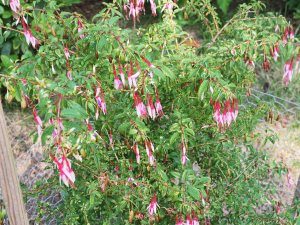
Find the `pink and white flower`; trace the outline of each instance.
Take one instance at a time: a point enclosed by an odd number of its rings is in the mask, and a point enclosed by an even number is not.
[[[21,8],[20,1],[18,0],[10,0],[10,7],[12,11],[18,14],[21,10]]]
[[[134,103],[138,117],[145,118],[147,117],[147,111],[145,106],[144,103],[143,103],[141,98],[137,92],[134,92],[133,99],[134,97]]]
[[[160,101],[159,96],[157,90],[156,92],[156,96],[155,109],[158,116],[161,117],[164,115],[163,110],[163,108]]]
[[[104,97],[104,94],[102,92],[100,87],[97,87],[95,91],[95,99],[97,103],[97,105],[102,111],[105,116],[107,112],[106,105]]]
[[[154,1],[155,0],[150,0],[150,4],[153,17],[154,16],[158,15],[156,13],[156,5]]]
[[[85,36],[82,32],[84,28],[84,26],[80,19],[79,18],[77,23],[78,27],[78,30],[77,28],[79,35],[79,36],[82,40]]]
[[[64,54],[67,60],[69,59],[70,55],[70,53],[68,47],[64,47]]]
[[[274,61],[278,61],[277,60],[279,56],[279,48],[277,43],[273,48],[270,49],[271,56],[273,57]]]
[[[175,225],[184,225],[184,223],[181,217],[178,218],[177,216]]]
[[[53,160],[57,166],[57,167],[59,171],[59,175],[60,181],[64,181],[63,182],[67,187],[71,186],[74,187],[75,178],[75,174],[71,167],[71,163],[69,159],[68,160],[64,154],[62,157],[63,158],[58,159],[55,157],[53,157]]]
[[[292,79],[293,73],[293,57],[292,59],[286,62],[284,66],[283,82],[286,86],[287,86]]]
[[[123,87],[123,85],[121,81],[117,75],[117,74],[114,64],[113,67],[114,81],[114,86],[116,90],[121,90]]]
[[[42,126],[43,126],[41,118],[39,117],[36,109],[34,108],[33,107],[33,111],[34,121],[36,122],[38,134],[41,135],[42,133]]]
[[[147,108],[148,114],[150,117],[151,118],[154,120],[156,117],[156,112],[153,102],[151,95],[147,94]]]
[[[149,215],[152,216],[157,213],[157,209],[159,206],[157,202],[157,198],[155,193],[154,195],[151,199],[149,206],[147,207]]]
[[[33,36],[31,31],[27,23],[27,22],[23,16],[21,19],[21,21],[22,25],[25,38],[28,45],[30,44],[35,48],[39,45],[39,41]]]
[[[73,80],[72,75],[71,69],[70,71],[69,69],[66,73],[66,75],[69,80]]]
[[[150,165],[153,166],[155,162],[155,159],[153,155],[154,149],[153,143],[152,142],[147,140],[146,142],[145,140],[145,145],[146,151]]]
[[[140,163],[140,155],[138,145],[139,144],[135,143],[134,144],[132,148],[136,156],[136,160],[139,165]]]
[[[125,75],[124,76],[123,68],[121,64],[119,64],[119,74],[121,78],[122,83],[124,87],[126,86]]]

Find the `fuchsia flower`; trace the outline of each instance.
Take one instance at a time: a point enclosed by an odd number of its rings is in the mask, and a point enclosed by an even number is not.
[[[34,49],[35,48],[39,45],[39,41],[33,36],[31,31],[24,17],[22,17],[21,20],[22,25],[25,38],[26,38],[26,41],[29,46],[30,42],[31,44],[32,45]]]
[[[125,88],[126,85],[125,76],[123,70],[122,66],[123,65],[119,64],[119,74],[121,78],[122,83]]]
[[[214,112],[213,117],[219,127],[229,127],[232,122],[236,120],[238,113],[238,103],[237,99],[232,99],[234,100],[229,100],[225,101],[223,112],[221,112],[221,106],[220,102],[216,101],[214,104]]]
[[[185,143],[183,139],[182,140],[181,147],[181,151],[182,155],[181,156],[181,161],[182,165],[185,165],[187,160],[188,159],[186,155],[187,149],[185,148],[187,148]]]
[[[149,206],[147,207],[149,215],[152,216],[155,214],[156,214],[157,210],[157,206],[158,208],[159,206],[157,202],[157,198],[155,193],[154,195],[151,199]]]
[[[288,40],[288,39],[293,40],[294,38],[294,31],[292,26],[288,26],[290,27],[286,27],[284,33],[283,38],[282,36],[283,45],[286,45]]]
[[[156,96],[155,109],[158,116],[161,117],[164,115],[163,110],[159,97],[157,90],[156,92]]]
[[[97,87],[95,91],[95,98],[98,106],[102,111],[105,116],[107,112],[106,105],[103,94],[101,91],[101,88],[99,87]]]
[[[156,112],[153,102],[151,95],[147,94],[147,108],[148,114],[150,117],[151,118],[154,120],[156,117]]]
[[[150,165],[153,166],[155,162],[155,159],[153,155],[154,149],[153,143],[150,141],[145,141],[145,145],[146,151]]]
[[[192,219],[190,215],[187,215],[186,220],[186,225],[193,225],[193,223]]]
[[[277,60],[279,56],[279,48],[277,43],[273,48],[270,49],[270,53],[274,60],[274,61],[278,61]]]
[[[123,85],[121,81],[117,75],[116,70],[114,64],[113,67],[114,81],[114,86],[116,90],[121,90],[123,87]]]
[[[137,79],[140,74],[141,71],[139,66],[137,63],[137,67],[138,71],[134,74],[133,73],[133,65],[131,61],[130,63],[130,67],[128,71],[128,79],[129,87],[131,88],[133,85],[136,89],[137,87]]]
[[[147,59],[145,57],[141,56],[142,60],[147,64],[149,68],[155,68],[155,66]]]
[[[284,66],[283,82],[286,86],[288,85],[292,78],[293,74],[293,57],[292,59],[286,62]]]
[[[168,2],[164,4],[164,5],[161,11],[162,12],[165,10],[172,11],[174,6],[174,4],[172,0]]]
[[[147,111],[145,106],[137,92],[134,92],[133,96],[134,100],[134,104],[136,108],[136,110],[138,117],[145,118],[147,117]]]
[[[80,19],[79,18],[77,23],[78,27],[78,32],[80,35],[79,36],[82,40],[85,36],[82,32],[82,31],[84,28],[84,26]]]
[[[70,53],[68,47],[64,47],[64,53],[67,60],[69,59],[70,55]]]
[[[174,225],[184,225],[183,221],[181,217],[177,218],[176,219],[176,224]]]
[[[136,160],[139,165],[140,163],[140,155],[138,145],[137,143],[134,143],[133,147],[132,147],[134,152],[136,156]]]
[[[254,61],[249,58],[250,57],[245,57],[244,61],[248,68],[252,69],[256,68],[255,67]]]
[[[156,13],[156,5],[154,1],[155,0],[150,0],[150,4],[153,17],[154,16],[158,15]]]
[[[71,70],[68,70],[66,74],[66,75],[69,80],[73,80],[72,75],[72,74]]]
[[[35,123],[36,122],[38,133],[40,136],[42,133],[42,124],[43,126],[41,118],[38,116],[37,111],[34,107],[33,109],[33,114]]]
[[[265,72],[268,72],[270,69],[270,63],[266,56],[267,55],[264,55],[263,68]]]
[[[59,171],[59,175],[60,181],[64,181],[63,182],[67,187],[71,186],[74,187],[75,178],[75,174],[71,167],[71,163],[69,159],[68,160],[64,154],[62,157],[63,158],[58,159],[55,157],[53,157],[53,160],[57,166],[57,167]]]
[[[10,7],[13,12],[18,13],[20,12],[21,8],[20,1],[18,0],[10,0]]]
[[[199,221],[197,216],[193,213],[192,224],[193,225],[199,225]]]

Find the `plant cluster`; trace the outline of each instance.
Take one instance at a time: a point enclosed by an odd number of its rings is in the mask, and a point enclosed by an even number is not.
[[[274,210],[267,215],[261,216],[257,214],[257,208],[268,200],[261,182],[268,174],[269,167],[264,159],[264,154],[253,147],[251,132],[258,120],[268,108],[263,104],[253,107],[246,105],[239,107],[250,91],[255,79],[257,69],[269,70],[272,61],[285,64],[283,79],[286,86],[291,81],[293,73],[298,73],[299,58],[293,43],[295,39],[292,28],[283,17],[260,13],[264,6],[259,2],[248,5],[241,5],[238,11],[226,24],[222,25],[213,6],[206,0],[186,2],[185,8],[180,8],[175,1],[113,1],[94,17],[92,23],[84,20],[79,14],[60,11],[55,1],[49,0],[43,8],[28,7],[24,10],[18,0],[10,0],[11,8],[22,25],[19,32],[23,33],[28,44],[37,49],[34,54],[11,63],[9,74],[1,74],[1,84],[6,87],[8,95],[20,102],[22,106],[32,110],[37,129],[36,139],[40,139],[47,148],[47,154],[57,169],[59,178],[69,189],[52,180],[52,187],[61,190],[64,201],[59,210],[64,213],[60,223],[69,224],[127,224],[131,223],[146,224],[152,223],[163,224],[214,224],[243,223],[262,224],[286,219],[274,208],[279,203],[273,202]],[[207,27],[201,47],[196,48],[187,44],[190,37],[176,21],[176,14],[190,9],[193,16],[198,15]],[[140,27],[137,19],[146,13],[149,5],[154,16],[160,17],[159,22]],[[134,28],[128,27],[129,19],[134,21]]]

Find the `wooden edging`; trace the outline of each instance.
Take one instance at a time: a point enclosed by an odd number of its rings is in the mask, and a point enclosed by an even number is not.
[[[23,201],[22,194],[19,181],[17,175],[16,169],[15,162],[8,137],[8,131],[7,127],[2,106],[1,97],[0,98],[0,185],[2,189],[2,193],[4,202],[8,216],[10,225],[15,225],[30,225],[29,224]]]

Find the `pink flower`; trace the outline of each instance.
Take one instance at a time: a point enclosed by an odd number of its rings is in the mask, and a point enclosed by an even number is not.
[[[156,13],[156,5],[154,1],[155,0],[150,0],[150,4],[153,17],[154,16],[158,15]]]
[[[70,186],[74,187],[75,178],[75,174],[71,167],[71,163],[69,159],[68,160],[64,154],[61,159],[57,159],[56,157],[53,157],[53,160],[57,166],[57,167],[59,171],[59,175],[60,181],[62,180],[64,184],[65,184],[68,188],[70,184]]]
[[[193,225],[199,225],[199,221],[197,216],[193,213],[192,224]]]
[[[140,163],[140,155],[138,145],[137,143],[134,143],[133,147],[132,147],[134,152],[136,156],[136,160],[139,165]]]
[[[129,87],[131,88],[133,85],[136,89],[137,87],[137,79],[140,74],[140,72],[141,72],[138,64],[137,63],[138,70],[134,75],[133,72],[133,65],[131,61],[130,66],[128,73],[128,79]]]
[[[29,45],[31,42],[31,46],[32,44],[33,48],[35,48],[39,45],[39,41],[33,36],[31,31],[24,17],[22,17],[21,21],[23,29],[24,35],[26,39],[27,44]]]
[[[283,79],[284,84],[287,86],[291,80],[293,75],[293,57],[292,59],[286,62],[284,66],[284,70]]]
[[[279,49],[277,43],[273,48],[272,47],[270,51],[272,58],[273,56],[274,61],[278,61],[277,60],[279,56]]]
[[[151,141],[145,141],[145,145],[146,151],[150,165],[153,166],[155,162],[155,159],[153,155],[154,149],[154,147]]]
[[[72,74],[71,70],[68,70],[66,74],[66,75],[69,80],[73,80],[72,75]]]
[[[163,8],[162,8],[161,12],[165,11],[163,10],[172,11],[173,9],[173,7],[174,5],[172,0],[164,4]]]
[[[238,103],[237,99],[232,99],[234,100],[229,100],[225,101],[223,112],[221,112],[221,105],[217,100],[214,104],[214,112],[213,117],[217,124],[220,128],[225,126],[229,127],[232,122],[236,120],[238,113]]]
[[[64,49],[64,53],[67,60],[69,59],[70,55],[69,49],[66,47]]]
[[[113,68],[114,80],[114,86],[116,90],[119,90],[123,88],[123,85],[121,81],[117,75],[116,70],[114,65],[113,64]]]
[[[193,224],[191,216],[189,215],[187,215],[186,220],[186,225],[193,225],[192,222]]]
[[[266,56],[267,55],[264,55],[263,68],[265,72],[268,72],[270,69],[270,65],[269,61]]]
[[[82,40],[85,36],[82,32],[82,31],[84,28],[84,26],[80,19],[79,18],[77,23],[78,25],[78,32],[80,35],[79,36]]]
[[[156,92],[156,96],[155,109],[158,116],[161,117],[164,115],[163,110],[159,97],[157,90]]]
[[[150,117],[151,118],[154,120],[156,116],[156,112],[153,102],[151,95],[147,94],[147,108],[148,114]]]
[[[133,99],[134,97],[134,104],[136,108],[136,110],[138,117],[145,118],[147,117],[147,112],[146,108],[137,92],[134,92]]]
[[[33,109],[33,114],[35,123],[36,122],[38,133],[40,136],[42,133],[42,124],[43,126],[41,118],[38,116],[37,111],[34,107]]]
[[[20,12],[21,8],[21,6],[19,0],[10,0],[10,7],[13,12],[18,13]]]
[[[184,225],[183,221],[181,217],[177,218],[176,219],[176,224],[174,225]]]
[[[159,206],[157,202],[157,198],[155,193],[154,195],[151,199],[150,203],[147,209],[148,209],[148,212],[150,216],[154,216],[152,215],[156,214],[157,210],[157,206],[158,208]]]
[[[121,78],[122,83],[125,88],[126,85],[125,76],[123,70],[122,66],[123,65],[119,64],[119,74]]]
[[[107,112],[105,100],[102,91],[101,93],[101,88],[99,87],[97,87],[95,91],[95,98],[98,106],[102,111],[105,116]]]

